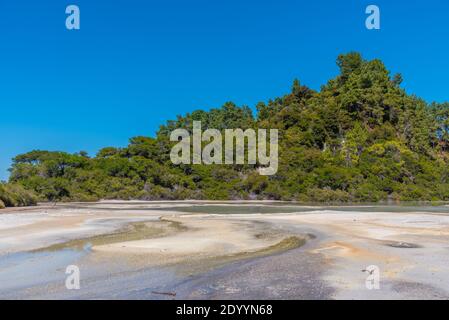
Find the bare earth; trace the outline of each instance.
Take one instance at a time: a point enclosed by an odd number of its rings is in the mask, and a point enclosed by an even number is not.
[[[110,201],[95,203],[75,203],[0,210],[0,298],[11,299],[449,299],[449,207],[382,207],[378,206],[342,207],[308,207],[291,204],[255,201],[237,202],[129,202]],[[67,265],[76,265],[80,268],[81,289],[69,291],[65,286]],[[380,272],[380,290],[369,290],[366,286],[367,266],[376,265]]]

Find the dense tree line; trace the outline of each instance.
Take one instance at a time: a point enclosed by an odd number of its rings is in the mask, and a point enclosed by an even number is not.
[[[357,202],[391,200],[449,200],[449,103],[427,103],[418,97],[408,94],[401,87],[401,75],[391,75],[380,60],[365,61],[358,52],[338,56],[339,75],[330,81],[317,92],[295,80],[289,94],[257,105],[257,116],[248,107],[227,103],[220,108],[208,111],[198,110],[163,124],[155,137],[133,137],[126,148],[106,147],[91,158],[84,152],[70,154],[62,152],[34,151],[14,157],[9,184],[21,192],[31,191],[41,200],[50,201],[63,200],[91,201],[102,199],[264,199],[330,202]],[[279,170],[275,176],[262,176],[257,173],[257,165],[173,165],[168,157],[173,144],[169,140],[169,133],[176,128],[191,128],[194,120],[201,120],[203,129],[212,128],[223,130],[227,128],[279,128]],[[0,197],[7,206],[15,203],[4,199],[0,188]]]

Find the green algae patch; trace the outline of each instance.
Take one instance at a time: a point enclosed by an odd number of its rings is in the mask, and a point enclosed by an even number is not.
[[[87,247],[106,245],[116,243],[149,239],[162,237],[187,230],[188,229],[179,222],[162,219],[158,221],[153,221],[137,222],[131,223],[120,229],[112,233],[98,235],[80,239],[76,239],[65,242],[59,243],[46,247],[35,250],[32,252],[55,251],[66,249],[83,250]]]
[[[306,243],[306,239],[295,236],[290,236],[273,245],[261,249],[256,251],[242,252],[217,258],[218,260],[222,259],[226,262],[230,262],[243,259],[253,258],[271,255],[280,253],[294,249],[302,246]]]
[[[298,248],[306,244],[308,237],[289,236],[270,246],[254,251],[245,251],[229,255],[205,258],[189,261],[186,263],[181,263],[178,272],[182,274],[188,274],[192,275],[208,271],[215,268],[221,267],[229,263],[268,256],[285,252]]]

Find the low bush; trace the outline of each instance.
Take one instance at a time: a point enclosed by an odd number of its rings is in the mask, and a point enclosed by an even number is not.
[[[26,190],[21,186],[17,184],[0,184],[0,208],[8,207],[12,207],[27,206],[36,205],[37,201],[37,197],[30,191]]]

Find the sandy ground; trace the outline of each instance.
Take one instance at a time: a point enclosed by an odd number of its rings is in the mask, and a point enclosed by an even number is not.
[[[89,204],[81,203],[46,205],[33,208],[0,210],[0,298],[15,299],[222,299],[449,299],[449,207],[381,207],[373,206],[347,207],[301,206],[272,202],[204,202],[198,201],[172,202],[109,201]],[[65,267],[72,264],[79,266],[81,273],[81,290],[67,290],[65,286]],[[370,290],[367,286],[369,265],[379,269],[379,289]]]

